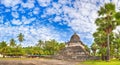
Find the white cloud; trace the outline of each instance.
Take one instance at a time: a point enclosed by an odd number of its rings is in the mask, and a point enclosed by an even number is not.
[[[19,6],[13,6],[12,9],[12,11],[14,11],[18,10]]]
[[[18,8],[20,9],[16,9],[19,11],[23,14],[27,13],[26,12],[23,7]]]
[[[40,16],[43,17],[43,18],[47,16],[48,15],[54,15],[52,14],[60,15],[61,14],[63,10],[59,7],[63,6],[59,3],[52,2],[52,6],[54,7],[49,7],[45,9],[47,10],[45,10],[43,15]]]
[[[11,22],[13,23],[11,24],[17,25],[21,25],[23,23],[21,21],[17,19],[13,19]]]
[[[35,5],[34,6],[35,0],[27,0],[27,2],[25,3],[23,2],[21,3],[22,7],[27,8],[33,8]]]
[[[60,40],[60,37],[58,31],[55,30],[54,27],[48,26],[43,26],[41,25],[37,26],[39,28],[36,28],[36,26],[35,27],[33,26],[13,26],[15,27],[11,26],[7,26],[3,25],[5,26],[0,27],[0,34],[3,34],[1,35],[0,36],[3,38],[0,38],[0,41],[4,40],[8,42],[9,42],[10,39],[13,38],[18,42],[16,43],[19,43],[17,37],[17,36],[19,33],[23,33],[24,35],[25,40],[22,44],[22,45],[27,46],[36,44],[39,39],[44,40],[48,40],[53,39]]]
[[[94,29],[96,29],[94,24],[86,21],[83,21],[79,19],[77,20],[73,20],[67,24],[75,31],[78,32],[89,33],[87,32],[92,33],[96,30]],[[91,29],[91,27],[92,27],[92,28]]]
[[[19,13],[17,12],[12,12],[12,16],[15,18],[18,18],[19,17]]]
[[[119,25],[116,29],[120,31],[120,27]]]
[[[7,7],[12,7],[22,2],[20,1],[22,0],[1,0],[1,4],[3,4]]]
[[[116,26],[118,27],[114,30],[113,31],[113,32],[118,33],[119,30],[120,32],[120,26]]]
[[[56,16],[54,20],[54,21],[58,22],[56,21],[61,21],[62,20],[60,16]]]
[[[22,16],[22,20],[23,24],[30,24],[31,23],[35,20],[37,19],[35,18],[29,18],[29,19],[24,16]]]
[[[40,9],[37,7],[33,10],[34,15],[35,14],[39,14]]]
[[[70,4],[71,4],[70,0],[58,0],[58,4],[59,3],[63,5],[65,5],[69,3]]]
[[[120,0],[112,0],[114,4],[115,2],[116,4],[115,3],[116,7],[116,10],[119,11],[120,11],[119,8],[120,10]]]
[[[58,3],[53,2],[53,4],[52,2],[53,8],[54,8],[59,10],[62,5]]]
[[[52,15],[57,14],[57,16],[55,18],[51,19],[50,18],[51,22],[61,21],[59,23],[61,23],[59,24],[63,23],[68,26],[72,28],[74,32],[75,31],[79,33],[86,33],[81,35],[84,36],[83,38],[93,39],[92,34],[96,31],[96,27],[95,22],[94,24],[96,18],[98,17],[97,12],[99,10],[100,6],[103,6],[105,2],[106,3],[110,2],[110,0],[76,0],[72,2],[70,1],[72,0],[59,0],[58,3],[52,3],[53,7],[46,8],[46,10],[42,16],[47,17],[47,15]],[[117,4],[118,4],[117,6],[118,8],[119,4],[120,0],[119,3],[118,0],[117,0]],[[60,18],[58,15],[61,15]],[[63,19],[65,22],[62,21]],[[69,4],[70,6],[67,5]],[[89,35],[85,35],[86,34],[87,34]],[[71,7],[72,6],[74,7]],[[88,33],[89,31],[89,34]]]
[[[56,14],[56,10],[53,8],[47,8],[45,12],[45,14],[50,15]]]
[[[50,5],[51,0],[37,0],[40,6],[45,7],[49,5]]]

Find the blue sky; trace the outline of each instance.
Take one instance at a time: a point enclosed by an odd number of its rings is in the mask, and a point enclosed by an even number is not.
[[[17,37],[17,36],[19,33],[23,33],[25,38],[25,41],[21,44],[24,46],[28,46],[36,44],[39,39],[44,40],[55,39],[60,42],[68,42],[71,36],[74,32],[77,32],[80,37],[81,41],[83,41],[84,44],[91,45],[93,41],[93,37],[92,35],[96,30],[96,26],[94,23],[94,22],[97,17],[97,11],[99,10],[100,6],[103,6],[105,2],[106,3],[111,2],[115,3],[117,8],[116,7],[117,12],[120,7],[120,1],[118,0],[0,0],[0,41],[4,41],[2,40],[9,42],[10,38],[14,38],[18,44]],[[116,29],[120,30],[120,26]]]

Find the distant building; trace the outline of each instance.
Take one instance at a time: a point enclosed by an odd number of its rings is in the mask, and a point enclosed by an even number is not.
[[[60,59],[71,60],[78,60],[82,61],[86,60],[89,55],[87,51],[85,50],[85,46],[80,39],[80,37],[76,34],[78,33],[74,33],[71,37],[69,42],[66,43],[66,47],[59,52],[57,56],[59,60]]]

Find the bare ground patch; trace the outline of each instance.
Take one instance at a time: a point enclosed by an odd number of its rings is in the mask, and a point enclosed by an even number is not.
[[[0,65],[75,65],[79,62],[67,61],[59,60],[51,59],[33,59],[29,60],[0,60]]]

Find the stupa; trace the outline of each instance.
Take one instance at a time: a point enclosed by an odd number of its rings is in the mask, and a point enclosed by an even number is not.
[[[76,34],[78,33],[74,33],[71,37],[70,41],[66,43],[66,47],[70,47],[79,46],[83,48],[84,48],[85,45],[81,42],[80,37]]]
[[[88,55],[89,55],[87,51],[85,50],[85,46],[80,39],[80,37],[76,34],[78,33],[75,33],[71,36],[70,41],[67,42],[65,48],[60,51],[57,56],[57,58],[67,60],[78,60],[82,61],[86,60]]]

